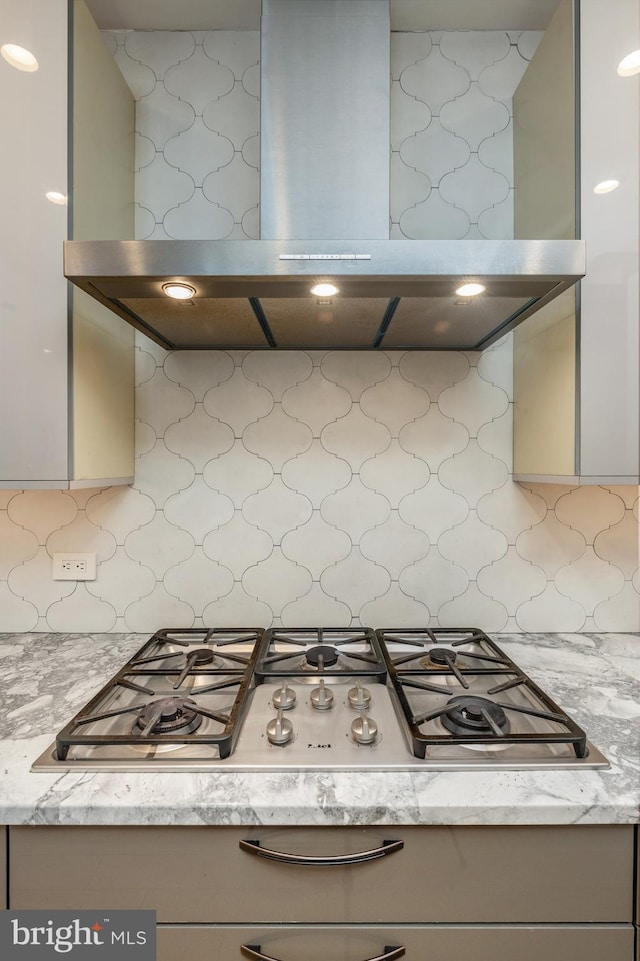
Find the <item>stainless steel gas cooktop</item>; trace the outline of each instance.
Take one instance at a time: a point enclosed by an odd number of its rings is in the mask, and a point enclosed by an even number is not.
[[[56,742],[36,760],[31,770],[183,771],[354,770],[464,770],[601,768],[609,764],[574,721],[511,660],[487,634],[475,628],[449,629],[290,628],[272,630],[219,628],[210,630],[184,629],[158,631],[57,735]]]

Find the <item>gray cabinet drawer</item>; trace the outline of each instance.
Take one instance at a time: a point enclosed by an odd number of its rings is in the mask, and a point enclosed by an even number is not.
[[[620,826],[530,827],[436,827],[254,828],[216,827],[65,827],[32,826],[11,828],[11,906],[52,908],[133,907],[156,909],[161,922],[312,923],[494,923],[631,922],[633,894],[633,827]],[[386,840],[403,840],[404,847],[393,854],[350,866],[325,866],[282,863],[240,850],[240,840],[258,840],[262,848],[310,857],[349,855],[377,848]]]
[[[259,945],[263,953],[283,961],[363,961],[381,955],[385,947],[401,945],[406,948],[405,961],[458,961],[468,958],[478,961],[627,961],[633,961],[633,928],[629,925],[625,927],[599,927],[594,929],[586,926],[531,928],[519,926],[509,927],[388,927],[371,929],[347,927],[333,928],[304,926],[260,928],[240,927],[159,927],[157,961],[213,961],[243,961],[240,946],[244,944]]]

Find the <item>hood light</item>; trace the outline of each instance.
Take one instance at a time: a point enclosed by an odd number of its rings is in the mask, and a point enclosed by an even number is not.
[[[165,294],[170,297],[177,300],[190,300],[196,292],[192,286],[182,283],[173,282],[161,285]]]
[[[67,205],[67,199],[66,195],[60,192],[56,191],[47,191],[45,195],[46,199],[51,202],[58,205]]]
[[[318,297],[325,298],[330,298],[339,293],[339,289],[335,285],[328,283],[318,283],[311,288],[311,293]]]
[[[617,66],[617,72],[619,76],[628,77],[640,73],[640,49],[637,49],[623,58]]]
[[[477,283],[467,283],[456,289],[455,294],[461,297],[473,297],[485,291],[485,287],[481,284]]]
[[[620,184],[618,180],[614,179],[608,179],[610,180],[605,180],[597,184],[594,188],[594,194],[606,194],[618,188]]]
[[[33,72],[38,70],[39,65],[35,56],[28,50],[18,45],[9,43],[0,46],[0,53],[7,63],[19,70],[26,72]]]

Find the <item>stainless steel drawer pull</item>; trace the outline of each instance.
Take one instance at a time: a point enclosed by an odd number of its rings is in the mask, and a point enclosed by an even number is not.
[[[384,953],[373,958],[367,959],[367,961],[394,961],[404,956],[405,952],[404,946],[385,946]],[[272,956],[262,953],[260,945],[241,945],[241,952],[247,957],[259,961],[280,961]]]
[[[388,855],[400,850],[404,847],[404,840],[385,840],[380,847],[373,849],[353,854],[330,856],[313,856],[299,855],[271,850],[260,846],[259,840],[249,840],[241,839],[238,846],[246,852],[263,858],[285,863],[300,865],[317,865],[321,866],[342,865],[353,865],[377,859]]]

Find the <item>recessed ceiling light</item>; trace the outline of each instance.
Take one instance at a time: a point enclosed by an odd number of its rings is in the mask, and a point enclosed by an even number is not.
[[[339,289],[335,285],[328,283],[318,283],[312,287],[310,292],[316,296],[321,297],[331,297],[338,293]]]
[[[196,292],[193,287],[184,283],[174,282],[162,284],[162,288],[166,295],[174,299],[181,300],[191,299]]]
[[[617,71],[618,75],[625,77],[631,76],[640,73],[640,49],[637,49],[623,58],[617,66]]]
[[[457,288],[455,292],[458,296],[465,297],[471,297],[476,296],[484,291],[485,287],[481,284],[477,283],[467,283]]]
[[[47,191],[45,195],[46,199],[55,204],[60,205],[67,205],[67,196],[61,192],[55,191]]]
[[[39,65],[35,56],[28,50],[18,45],[9,43],[0,46],[0,53],[7,63],[19,70],[27,72],[33,72],[38,70]]]
[[[619,185],[619,181],[615,179],[609,179],[601,182],[597,184],[594,188],[594,193],[599,194],[605,194],[610,192],[616,189]]]

